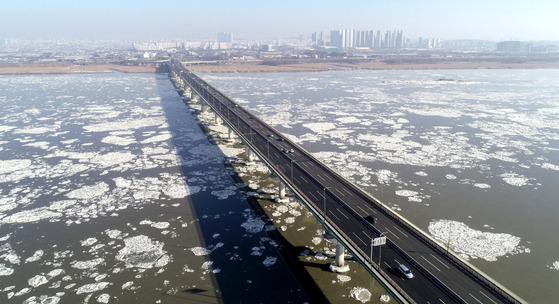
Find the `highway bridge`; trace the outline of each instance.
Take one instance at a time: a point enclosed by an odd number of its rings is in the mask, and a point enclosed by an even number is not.
[[[288,187],[321,222],[328,231],[332,235],[363,265],[379,280],[399,303],[525,303],[523,300],[463,260],[379,201],[366,193],[338,174],[295,143],[190,71],[173,59],[169,64],[171,75],[178,86],[190,92],[193,98],[201,98],[202,102],[207,104],[250,149],[250,154],[255,153],[280,180],[280,185]],[[405,279],[396,268],[400,263],[405,264],[415,274],[413,279]],[[382,235],[387,237],[386,246],[372,248],[372,240]],[[378,219],[374,225],[370,223],[364,218],[372,214]]]

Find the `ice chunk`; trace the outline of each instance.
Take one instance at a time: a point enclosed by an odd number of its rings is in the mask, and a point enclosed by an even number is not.
[[[102,290],[107,287],[110,283],[108,282],[100,282],[96,283],[93,283],[84,285],[80,287],[76,290],[76,294],[91,293],[96,292]]]
[[[461,255],[466,259],[477,258],[481,258],[487,261],[497,261],[497,258],[509,254],[516,254],[528,251],[519,245],[521,238],[505,233],[500,233],[484,232],[472,229],[464,223],[446,220],[437,220],[430,223],[428,229],[430,234],[446,246],[448,244],[450,235],[450,248]]]
[[[354,287],[350,292],[350,294],[351,298],[352,298],[363,303],[369,302],[371,299],[371,295],[370,291],[363,287]]]
[[[116,259],[125,262],[127,268],[133,267],[144,268],[160,267],[166,265],[170,260],[163,249],[163,243],[151,240],[150,238],[144,235],[137,236],[124,239],[125,245],[117,254]],[[160,259],[164,262],[162,266],[159,262]]]

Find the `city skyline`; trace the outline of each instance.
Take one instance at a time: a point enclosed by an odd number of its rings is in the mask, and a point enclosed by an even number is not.
[[[483,1],[445,2],[432,0],[419,2],[399,0],[390,2],[382,2],[350,0],[343,3],[329,1],[292,1],[272,2],[251,0],[243,1],[229,1],[221,0],[201,2],[173,0],[157,1],[140,0],[136,1],[74,1],[64,0],[46,1],[32,0],[23,2],[6,0],[0,0],[3,8],[0,12],[0,38],[49,39],[161,39],[168,38],[201,39],[216,38],[216,33],[230,32],[240,39],[262,39],[283,38],[340,28],[354,28],[390,30],[403,30],[408,38],[433,37],[444,39],[480,39],[496,41],[511,40],[535,41],[544,40],[559,40],[559,21],[555,16],[559,9],[559,3],[546,1]]]

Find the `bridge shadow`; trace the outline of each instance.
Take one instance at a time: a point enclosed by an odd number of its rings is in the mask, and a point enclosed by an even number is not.
[[[299,261],[295,249],[276,231],[265,231],[253,234],[241,226],[246,220],[247,202],[255,214],[265,220],[265,214],[254,198],[250,196],[245,200],[239,190],[223,199],[218,197],[210,192],[225,184],[228,178],[230,183],[241,183],[241,179],[234,170],[227,169],[228,164],[245,164],[244,160],[237,157],[229,158],[213,145],[210,164],[195,159],[204,156],[192,151],[202,146],[206,147],[220,142],[221,138],[216,139],[209,136],[209,132],[196,116],[200,110],[177,96],[177,92],[165,81],[171,82],[167,75],[157,75],[157,88],[161,99],[161,105],[169,126],[172,144],[178,155],[179,169],[191,193],[181,204],[181,209],[196,219],[195,224],[200,244],[209,250],[205,261],[211,261],[214,271],[208,271],[203,275],[209,277],[212,283],[207,282],[171,295],[164,294],[175,299],[177,303],[191,303],[195,298],[204,303],[301,303],[305,302],[326,303],[326,298]],[[268,267],[263,265],[264,257],[252,256],[250,248],[261,246],[263,236],[273,240],[279,245],[277,249],[281,258],[273,265]],[[201,185],[196,182],[192,185],[191,180],[202,180],[201,175],[207,174],[211,177],[206,179],[212,183],[213,173],[220,171],[225,173],[212,184]],[[179,264],[188,264],[188,258],[193,256],[189,250],[185,250],[185,255],[173,257],[182,260]],[[193,135],[196,128],[200,128],[204,136]],[[190,248],[197,246],[192,244],[178,244],[179,247]],[[197,276],[201,275],[198,266],[191,265]],[[192,233],[192,228],[188,228],[178,233]],[[274,276],[274,280],[261,278]],[[270,245],[266,251],[275,250]],[[222,159],[219,164],[215,159]],[[185,286],[193,284],[185,282]],[[263,192],[258,194],[271,195]],[[246,191],[250,191],[247,185]]]

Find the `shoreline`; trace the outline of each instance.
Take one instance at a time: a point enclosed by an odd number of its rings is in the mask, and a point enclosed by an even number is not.
[[[506,60],[469,61],[465,60],[456,61],[434,60],[423,62],[416,61],[356,60],[347,59],[330,61],[325,60],[299,61],[295,60],[278,62],[270,61],[228,62],[221,63],[195,64],[183,64],[197,73],[247,73],[292,72],[317,72],[337,70],[354,70],[358,69],[369,70],[435,70],[458,69],[559,69],[559,60],[527,60],[522,61]],[[152,73],[159,72],[158,67],[153,65],[125,65],[104,63],[83,65],[67,63],[0,63],[0,75],[50,74],[94,73],[105,72],[140,73]]]

